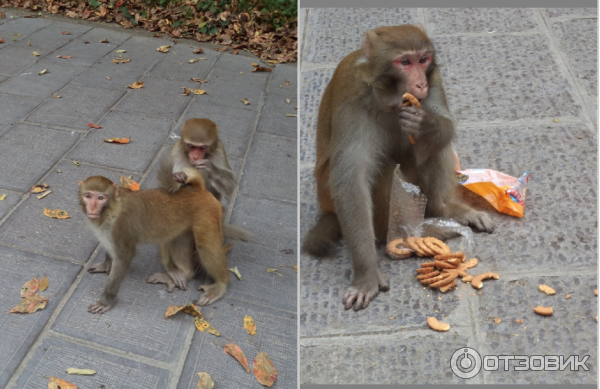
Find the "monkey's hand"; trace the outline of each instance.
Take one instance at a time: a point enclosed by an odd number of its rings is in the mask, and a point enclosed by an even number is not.
[[[211,170],[212,168],[212,164],[210,160],[208,159],[202,159],[200,160],[191,162],[192,166],[198,169],[202,169]]]
[[[417,137],[421,135],[421,130],[424,120],[425,116],[425,112],[422,108],[418,108],[411,106],[403,107],[398,108],[399,122],[402,128],[407,134]]]
[[[197,305],[202,306],[208,305],[221,298],[227,289],[227,285],[221,282],[217,282],[211,285],[201,285],[196,288],[206,293],[197,301]]]
[[[103,273],[110,274],[111,267],[112,265],[112,261],[106,260],[101,263],[95,264],[89,267],[88,272],[91,273]]]
[[[389,291],[389,285],[381,273],[376,268],[377,276],[372,275],[364,275],[360,277],[355,276],[352,285],[347,290],[344,296],[343,301],[346,310],[352,308],[356,311],[367,308],[370,302],[378,295],[380,291]]]
[[[182,184],[184,184],[186,183],[187,177],[186,173],[182,172],[175,172],[177,173],[173,173],[173,179],[178,182]]]

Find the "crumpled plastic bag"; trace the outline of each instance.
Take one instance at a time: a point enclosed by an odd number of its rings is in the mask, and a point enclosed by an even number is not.
[[[524,205],[526,194],[527,185],[529,180],[529,172],[525,172],[519,179],[494,170],[488,169],[467,169],[457,171],[457,178],[460,184],[483,197],[487,201],[499,212],[519,217],[524,217]]]

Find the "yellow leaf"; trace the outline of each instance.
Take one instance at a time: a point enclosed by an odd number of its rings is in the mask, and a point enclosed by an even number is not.
[[[127,86],[131,89],[139,89],[143,87],[144,86],[144,82],[140,81],[137,81],[132,84],[131,84]]]
[[[167,310],[165,314],[165,318],[172,316],[181,311],[195,317],[202,317],[202,315],[198,306],[197,306],[192,303],[189,304],[184,306],[171,306],[167,308]]]
[[[58,210],[53,210],[45,208],[44,209],[44,214],[49,217],[54,218],[61,219],[65,219],[70,218],[70,217],[66,211]]]
[[[246,98],[245,98],[241,100],[245,105],[249,105],[250,103],[250,101]]]
[[[196,326],[199,331],[203,332],[207,332],[214,335],[219,336],[220,336],[220,333],[209,323],[203,318],[201,317],[194,317],[194,321]]]
[[[229,271],[236,275],[236,276],[240,281],[242,278],[242,277],[237,267],[233,267],[235,268],[229,268]]]
[[[272,269],[266,269],[266,272],[270,273],[271,272],[276,272],[279,270],[274,268]]]
[[[296,273],[298,273],[298,266],[296,265],[294,265],[293,268]]]
[[[251,316],[245,316],[244,319],[244,327],[247,332],[251,335],[255,335],[256,333],[256,326],[254,320]]]
[[[130,61],[130,59],[122,59],[122,64],[129,63]]]
[[[66,371],[67,374],[80,375],[95,375],[97,372],[94,370],[88,369],[68,368]]]
[[[214,387],[214,383],[211,378],[209,374],[205,372],[201,372],[203,373],[198,373],[199,377],[199,379],[197,383],[197,388],[200,389],[213,389]]]
[[[7,196],[8,195],[4,194],[0,196],[0,201],[3,201]]]
[[[48,288],[49,284],[49,282],[45,274],[40,281],[39,284],[39,289],[40,291],[44,291]]]
[[[77,161],[73,161],[73,164],[77,166],[81,166],[80,165]]]
[[[39,199],[41,199],[52,193],[52,190],[50,190],[46,192],[36,197]]]
[[[37,52],[32,52],[32,55],[36,56],[40,56],[41,55]]]
[[[166,46],[161,46],[156,49],[156,51],[162,52],[163,53],[167,53],[171,47],[170,45],[164,45]]]
[[[26,297],[34,295],[39,289],[39,280],[36,278],[34,278],[29,281],[28,281],[22,286],[20,294],[21,297]]]
[[[30,189],[30,193],[41,193],[45,191],[46,191],[49,186],[48,184],[42,183],[43,184],[35,185]]]
[[[284,116],[289,117],[296,117],[299,115],[295,114],[292,114],[286,113],[286,115]]]
[[[286,103],[289,104],[290,104],[291,100],[289,99],[285,99]]]
[[[47,69],[44,69],[38,73],[38,75],[42,75],[47,73]]]
[[[125,53],[128,51],[124,50],[118,50],[114,52],[118,53]]]
[[[198,59],[192,59],[187,62],[191,63],[189,64],[197,62],[200,60]]]
[[[559,123],[559,119],[554,119],[552,120],[556,123]]]

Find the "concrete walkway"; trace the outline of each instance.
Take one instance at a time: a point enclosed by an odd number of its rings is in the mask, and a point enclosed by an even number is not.
[[[292,266],[296,264],[296,172],[297,146],[296,117],[285,117],[296,112],[296,65],[279,65],[270,73],[253,73],[251,62],[259,62],[255,56],[240,52],[239,56],[213,50],[217,46],[203,45],[205,54],[192,54],[198,42],[155,38],[149,33],[57,17],[23,18],[26,13],[0,8],[8,16],[0,21],[0,83],[0,195],[8,195],[0,204],[0,312],[7,312],[20,301],[20,286],[32,278],[47,275],[50,287],[40,294],[51,298],[46,308],[33,314],[0,314],[0,388],[46,388],[49,375],[73,382],[81,389],[168,388],[195,388],[199,372],[208,372],[219,388],[262,388],[255,378],[222,350],[225,343],[237,343],[251,362],[259,350],[268,353],[280,374],[274,388],[295,388],[297,383],[297,276]],[[237,266],[243,278],[240,282],[234,275],[225,298],[201,310],[204,316],[222,334],[220,338],[196,330],[191,317],[183,314],[164,320],[166,307],[186,304],[198,299],[197,281],[186,291],[167,292],[163,285],[146,284],[145,278],[161,269],[157,245],[141,246],[119,293],[116,306],[104,315],[89,315],[86,307],[100,296],[107,279],[106,274],[88,274],[86,268],[105,257],[92,233],[87,229],[77,199],[77,181],[92,175],[103,175],[118,182],[121,175],[131,176],[146,188],[155,188],[157,163],[177,139],[182,122],[193,117],[209,118],[217,123],[232,167],[238,173],[239,185],[227,209],[228,222],[252,230],[257,238],[254,244],[235,242],[228,254],[229,267]],[[54,193],[40,200],[28,190],[37,183],[46,183]],[[251,340],[242,325],[245,315],[253,316],[259,331]],[[66,210],[72,217],[62,221],[44,216],[43,208]],[[69,376],[64,372],[69,367],[96,369],[96,376]],[[108,137],[132,137],[130,145],[102,143]],[[181,87],[206,89],[207,95],[183,96]],[[125,86],[141,79],[144,88],[133,90]],[[172,45],[170,53],[158,53],[157,46]],[[125,64],[113,63],[120,55],[132,61]],[[192,77],[209,80],[205,85],[191,81]],[[98,123],[102,129],[91,129],[86,123]],[[267,268],[278,268],[278,273],[266,273]],[[190,65],[191,58],[205,58]],[[240,102],[246,97],[251,105]]]
[[[475,248],[469,255],[480,260],[472,275],[492,270],[501,274],[501,280],[486,282],[481,292],[461,282],[457,290],[444,294],[423,287],[414,278],[421,259],[392,260],[380,249],[380,266],[390,284],[390,291],[382,294],[364,311],[345,311],[340,301],[351,279],[351,263],[345,244],[334,259],[318,260],[301,253],[300,327],[301,383],[380,384],[498,383],[515,384],[597,383],[597,299],[593,290],[598,288],[597,163],[598,128],[597,123],[597,9],[486,9],[305,9],[300,11],[301,41],[300,109],[301,113],[300,156],[301,235],[314,224],[318,215],[314,177],[316,120],[321,96],[341,58],[360,47],[365,31],[382,25],[423,24],[435,44],[451,111],[455,116],[458,135],[453,146],[458,153],[463,168],[489,168],[517,177],[529,170],[531,175],[525,206],[525,217],[521,219],[490,211],[498,226],[495,234],[475,234]],[[482,355],[574,355],[585,358],[589,371],[515,371],[513,361],[505,372],[502,360],[498,371],[483,371],[470,380],[458,378],[449,367],[453,352],[469,346]],[[435,315],[452,326],[448,333],[435,333],[427,327],[426,317]],[[533,314],[533,306],[553,306],[555,314],[547,318]],[[538,284],[551,285],[557,294],[549,297],[537,290]]]

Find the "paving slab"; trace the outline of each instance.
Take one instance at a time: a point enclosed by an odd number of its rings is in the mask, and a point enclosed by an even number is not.
[[[257,131],[277,135],[293,138],[297,137],[297,100],[296,96],[291,96],[287,99],[284,95],[278,94],[267,94],[265,97],[265,106],[258,125]],[[286,114],[294,115],[296,116],[286,116]]]
[[[50,299],[44,309],[31,314],[21,314],[17,313],[3,314],[0,320],[0,338],[2,346],[0,350],[0,386],[4,387],[11,376],[40,333],[60,301],[81,269],[81,266],[40,255],[0,246],[0,263],[3,269],[0,285],[0,307],[3,313],[7,312],[21,301],[20,292],[21,287],[28,281],[34,278],[40,279],[45,275],[49,281],[48,289],[37,293]]]
[[[26,39],[21,39],[16,42],[13,47],[27,48],[30,52],[33,51],[38,52],[40,56],[44,57],[79,37],[92,28],[90,26],[80,25],[75,25],[71,23],[53,23],[27,36]],[[63,34],[63,32],[67,32],[70,34]]]
[[[64,62],[57,64],[49,62],[45,59],[22,69],[9,80],[3,82],[0,86],[0,93],[46,99],[69,83],[76,77],[85,70],[85,67],[74,65],[68,62]],[[38,75],[42,70],[46,70],[46,74]]]
[[[101,351],[57,338],[50,338],[44,340],[36,349],[32,358],[16,383],[16,387],[27,389],[46,387],[51,376],[67,380],[81,388],[121,388],[144,389],[158,389],[167,387],[171,377],[169,371],[112,354]],[[92,376],[76,375],[69,375],[65,373],[66,368],[74,366],[91,369],[98,372]]]
[[[35,51],[28,48],[22,48],[11,46],[9,46],[0,50],[1,55],[0,58],[0,73],[8,76],[12,76],[25,71],[26,68],[41,59],[41,57],[34,56],[31,52]],[[20,39],[24,39],[22,36]]]
[[[252,72],[253,67],[244,61],[237,69],[244,69],[241,71],[234,71],[220,66],[220,62],[216,63],[207,83],[202,85],[202,89],[207,91],[206,100],[209,102],[239,109],[251,110],[256,111],[260,109],[265,87],[270,73],[266,72]],[[246,105],[241,101],[246,98],[251,104]],[[228,54],[236,60],[240,57]]]
[[[6,215],[10,212],[10,211],[21,199],[22,194],[14,192],[9,192],[3,189],[0,189],[0,196],[5,195],[7,196],[0,203],[0,219]]]
[[[141,79],[147,70],[153,66],[155,62],[161,59],[163,55],[155,50],[157,46],[170,44],[170,41],[163,39],[156,39],[150,40],[144,37],[133,37],[120,45],[92,66],[73,81],[75,83],[104,88],[111,88],[122,90],[127,86]],[[130,59],[131,62],[117,64],[112,61],[121,58]],[[126,53],[115,53],[119,50],[126,50]]]
[[[58,164],[43,181],[50,186],[53,193],[39,200],[33,194],[18,208],[0,228],[0,243],[8,244],[50,254],[81,263],[87,261],[98,242],[93,233],[86,224],[85,217],[78,204],[77,182],[90,176],[102,175],[110,179],[114,182],[119,182],[120,174],[114,171],[85,165],[77,166],[67,160]],[[72,218],[59,220],[46,217],[43,213],[43,208],[65,210]],[[134,175],[133,179],[139,182],[139,176]],[[28,190],[30,186],[37,182],[38,178],[24,190]],[[62,173],[56,173],[59,168]]]
[[[266,134],[256,133],[250,149],[248,162],[240,184],[240,191],[245,194],[272,199],[296,202],[297,192],[296,169],[293,161],[297,161],[297,154],[296,139]],[[270,153],[265,153],[265,150],[270,150]]]
[[[168,294],[165,284],[146,284],[146,279],[152,274],[164,271],[161,264],[159,249],[156,245],[138,246],[137,253],[122,284],[114,307],[104,314],[94,315],[87,312],[87,308],[102,296],[108,277],[105,273],[85,274],[53,326],[52,330],[71,336],[139,355],[170,363],[176,363],[180,358],[187,332],[195,325],[188,315],[181,314],[165,320],[165,313],[168,307],[174,305],[184,305],[197,300],[201,292],[196,291],[197,282],[190,283],[187,291],[175,290]],[[93,263],[98,263],[104,261],[104,253],[102,249]]]
[[[532,9],[520,8],[432,8],[424,10],[426,19],[428,24],[428,35],[433,36],[450,34],[469,33],[490,33],[523,32],[531,32],[540,30],[535,18],[536,13]]]
[[[95,123],[125,94],[125,90],[122,89],[118,91],[114,90],[80,85],[69,85],[60,91],[61,98],[51,98],[26,118],[27,122],[37,123],[49,126],[68,127],[80,130],[90,130],[86,123]]]
[[[32,98],[26,98],[8,95],[6,94],[0,94],[0,135],[12,125],[27,115],[27,114],[44,101],[42,99]]]
[[[9,20],[0,26],[0,34],[4,31],[26,35],[31,34],[51,24],[53,22],[39,18],[19,18]]]
[[[222,334],[219,339],[210,334],[196,331],[183,369],[182,378],[176,388],[181,389],[195,389],[199,372],[207,372],[213,380],[216,387],[225,387],[235,389],[264,387],[257,381],[252,372],[253,360],[258,352],[267,352],[279,374],[272,388],[297,388],[297,363],[295,355],[291,355],[289,351],[290,347],[296,340],[297,329],[296,325],[297,319],[295,314],[280,314],[272,311],[268,313],[254,309],[230,305],[228,301],[223,301],[202,309],[203,316]],[[237,344],[244,352],[251,370],[248,374],[237,360],[223,352],[223,345],[227,342]],[[249,337],[243,326],[243,320],[246,315],[252,316],[257,327],[256,335]],[[210,354],[212,358],[205,358]]]
[[[273,75],[268,84],[268,92],[276,94],[282,94],[290,98],[297,96],[297,72],[295,64],[285,64],[277,66],[273,73]]]
[[[81,134],[38,126],[19,123],[3,134],[0,138],[0,164],[3,168],[4,173],[0,179],[0,186],[22,192],[28,191],[62,156],[71,147],[79,140]],[[27,148],[19,147],[28,144]]]
[[[182,81],[189,81],[191,77],[198,78],[204,80],[215,63],[222,53],[210,50],[206,50],[203,54],[193,54],[193,50],[199,47],[186,44],[177,44],[173,45],[170,41],[172,47],[168,53],[160,53],[160,61],[150,70],[149,75],[153,77],[170,79]],[[199,61],[190,64],[189,60],[200,59]],[[155,49],[162,45],[155,42]],[[202,88],[203,84],[196,84],[198,88]]]

